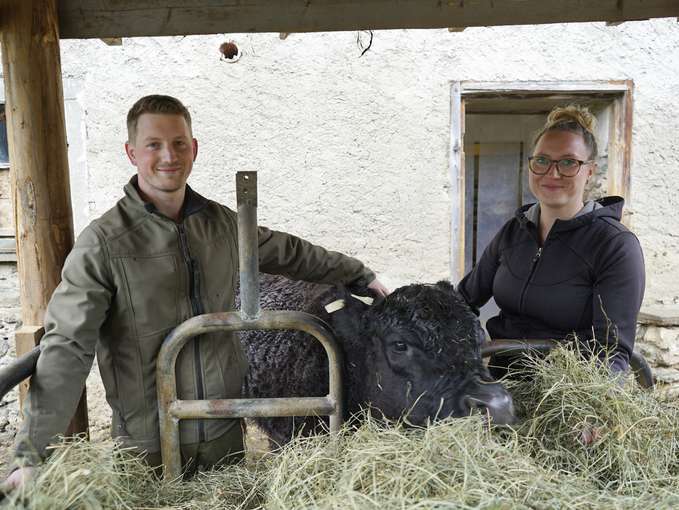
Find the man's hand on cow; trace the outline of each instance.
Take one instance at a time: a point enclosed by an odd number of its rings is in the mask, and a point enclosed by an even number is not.
[[[34,467],[27,466],[25,467],[20,467],[16,469],[10,474],[2,485],[2,490],[13,490],[21,487],[25,485],[30,482],[34,475],[35,471]]]
[[[376,278],[372,282],[368,284],[368,288],[374,291],[377,295],[381,297],[385,297],[390,294],[390,290],[386,287]]]

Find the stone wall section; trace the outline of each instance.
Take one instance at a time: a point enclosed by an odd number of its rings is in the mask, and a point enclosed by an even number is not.
[[[653,368],[653,373],[659,390],[665,393],[669,399],[679,399],[679,305],[659,307],[648,307],[642,310],[639,317],[639,325],[637,331],[636,350],[642,354]]]

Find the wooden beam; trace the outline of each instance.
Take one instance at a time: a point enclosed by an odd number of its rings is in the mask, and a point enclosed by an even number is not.
[[[19,356],[31,350],[37,345],[38,345],[44,333],[44,328],[41,326],[29,326],[23,325],[15,331],[15,340],[17,355]],[[22,408],[29,388],[30,378],[23,381],[19,386],[19,393],[20,413],[23,419]]]
[[[461,93],[461,82],[455,82],[451,84],[450,97],[450,114],[451,124],[449,150],[450,198],[452,206],[452,211],[450,227],[451,231],[450,246],[450,280],[458,282],[465,275],[465,209],[464,205],[465,189],[465,159],[463,142],[465,127],[465,108]]]
[[[23,325],[36,335],[42,325],[47,304],[60,279],[60,274],[65,258],[73,244],[73,231],[61,71],[56,0],[5,0],[2,7],[2,29],[0,33],[4,79],[13,210],[15,221],[17,252]],[[18,337],[17,356],[34,346]]]
[[[419,28],[438,28],[596,21],[613,22],[679,16],[679,2],[675,0],[598,0],[594,1],[570,0],[276,0],[59,0],[60,29],[63,38],[95,38],[253,32],[275,32],[279,33],[374,29]]]
[[[510,93],[514,95],[521,93],[528,95],[540,95],[546,93],[552,94],[562,92],[562,93],[599,94],[623,93],[628,90],[629,84],[627,80],[610,80],[606,81],[528,81],[506,82],[477,82],[465,81],[461,82],[462,92],[465,96],[499,95],[503,93]]]

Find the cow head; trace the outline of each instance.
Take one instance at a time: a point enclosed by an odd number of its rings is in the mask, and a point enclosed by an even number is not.
[[[389,419],[405,417],[408,422],[419,426],[438,418],[466,416],[473,412],[487,414],[495,424],[509,424],[515,421],[512,398],[502,385],[493,381],[482,362],[479,345],[482,331],[478,318],[449,282],[440,282],[434,285],[411,285],[398,289],[383,300],[376,300],[371,306],[346,289],[338,289],[342,294],[333,303],[341,303],[341,309],[336,305],[329,306],[327,318],[343,345],[346,359],[348,407],[350,411],[367,404]]]

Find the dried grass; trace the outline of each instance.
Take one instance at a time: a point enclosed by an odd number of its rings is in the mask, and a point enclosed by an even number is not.
[[[397,424],[385,425],[368,418],[358,430],[346,430],[336,438],[299,438],[277,453],[264,456],[261,460],[200,474],[189,481],[160,482],[140,460],[120,453],[112,444],[66,443],[58,446],[32,486],[12,497],[7,508],[65,509],[134,508],[197,509],[312,509],[474,509],[589,509],[678,508],[679,500],[679,408],[656,400],[654,394],[640,390],[632,383],[620,386],[593,362],[583,361],[574,353],[558,349],[545,360],[531,362],[532,383],[513,384],[512,389],[525,417],[518,429],[488,429],[478,417],[444,421],[422,429],[406,429]],[[588,446],[581,444],[582,431],[597,429],[599,438]]]
[[[533,381],[514,385],[510,388],[525,418],[518,431],[531,456],[539,461],[542,466],[578,475],[594,482],[599,489],[612,491],[621,496],[640,496],[650,493],[661,493],[667,490],[679,492],[679,407],[674,403],[663,402],[659,395],[640,388],[630,376],[626,380],[612,381],[595,357],[586,362],[578,353],[558,348],[546,360],[532,359],[528,365]],[[581,441],[583,433],[591,436],[594,430],[597,438],[586,448]]]

